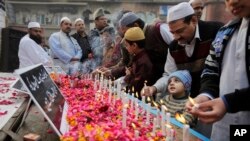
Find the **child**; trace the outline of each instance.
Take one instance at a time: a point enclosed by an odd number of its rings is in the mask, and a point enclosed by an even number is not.
[[[133,86],[135,88],[135,92],[140,92],[144,85],[144,82],[146,79],[149,84],[152,84],[152,79],[153,73],[152,75],[153,66],[144,48],[145,44],[145,37],[143,32],[141,28],[137,27],[132,27],[127,30],[124,36],[123,42],[129,54],[133,56],[133,58],[130,66],[127,66],[125,72],[126,74],[124,80],[130,90]]]
[[[175,72],[174,72],[169,75],[167,86],[168,95],[162,98],[163,104],[168,108],[168,112],[170,112],[171,116],[171,117],[175,117],[176,112],[177,113],[179,113],[183,114],[187,124],[190,124],[192,127],[195,123],[195,118],[190,114],[186,112],[185,111],[185,105],[188,100],[188,98],[190,94],[190,92],[192,80],[190,73],[186,70],[180,70]]]

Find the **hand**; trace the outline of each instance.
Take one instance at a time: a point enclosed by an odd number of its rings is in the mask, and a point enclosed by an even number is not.
[[[198,95],[197,97],[193,99],[195,103],[199,105],[199,104],[210,100],[207,96],[203,95]],[[186,110],[190,113],[195,115],[195,109],[193,107],[194,105],[188,100],[185,106]]]
[[[127,74],[125,75],[131,75],[131,72],[132,68],[130,67],[126,67],[125,73]]]
[[[144,86],[141,91],[141,96],[151,96],[157,92],[157,90],[155,86]]]
[[[223,118],[223,117],[226,113],[226,108],[224,103],[222,99],[221,98],[218,98],[199,104],[199,110],[195,111],[195,114],[200,118],[198,119],[205,123],[212,123],[217,121]]]

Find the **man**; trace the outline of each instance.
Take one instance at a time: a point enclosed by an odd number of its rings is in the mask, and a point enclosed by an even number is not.
[[[93,53],[94,61],[91,69],[93,70],[97,67],[101,65],[102,65],[103,55],[103,51],[105,47],[105,44],[103,39],[102,41],[101,34],[105,32],[110,34],[113,40],[115,36],[115,32],[114,28],[109,26],[107,22],[109,22],[108,21],[104,13],[104,11],[102,8],[98,8],[93,15],[94,17],[95,24],[95,28],[90,30],[89,39],[91,47]]]
[[[68,74],[74,74],[80,71],[80,60],[82,56],[82,51],[79,45],[75,39],[68,34],[72,31],[71,30],[72,24],[70,19],[67,17],[63,17],[60,22],[60,31],[52,34],[49,39],[49,43],[54,59],[55,64],[61,66],[64,71]]]
[[[42,30],[39,23],[35,22],[30,22],[28,25],[28,34],[23,37],[20,42],[19,47],[18,55],[20,64],[19,67],[20,68],[21,68],[37,64],[41,63],[44,65],[51,65],[51,59],[46,52],[42,47],[40,44],[42,43]]]
[[[129,13],[124,14],[122,18],[120,20],[120,24],[123,34],[130,28],[133,27],[139,27],[144,31],[145,37],[145,49],[153,65],[153,71],[152,69],[154,75],[152,79],[152,81],[147,81],[152,83],[147,84],[151,85],[156,82],[157,79],[159,79],[164,71],[164,66],[167,53],[168,46],[173,39],[172,35],[169,31],[168,25],[163,23],[157,22],[153,24],[149,25],[146,25],[144,21],[138,17],[135,13],[131,12],[127,12]]]
[[[166,62],[165,65],[165,71],[162,77],[152,86],[147,89],[143,95],[149,96],[158,93],[165,93],[166,89],[165,87],[169,74],[177,70],[181,70],[186,69],[190,71],[192,78],[193,82],[191,88],[191,97],[194,97],[198,95],[200,87],[200,76],[204,66],[205,58],[207,57],[211,43],[215,36],[217,31],[223,24],[215,22],[210,22],[198,21],[197,17],[194,15],[194,11],[192,7],[187,2],[183,2],[169,9],[167,21],[169,25],[170,30],[174,37],[174,41],[170,44]]]
[[[203,12],[204,4],[202,0],[190,0],[189,2],[192,7],[194,10],[196,17],[197,15],[198,20],[200,20]]]
[[[167,22],[168,22],[170,30],[174,37],[174,41],[170,44],[168,52],[167,59],[165,65],[165,71],[163,75],[153,86],[147,87],[144,89],[144,93],[142,95],[150,96],[155,94],[160,93],[158,97],[159,98],[163,97],[166,92],[166,87],[167,83],[168,75],[177,70],[185,70],[183,69],[189,70],[192,77],[192,82],[190,94],[191,97],[195,97],[199,94],[200,86],[200,76],[204,67],[205,60],[209,52],[210,47],[211,43],[215,36],[217,32],[222,25],[221,23],[213,22],[206,22],[196,19],[198,18],[194,15],[194,11],[188,2],[183,2],[179,4],[170,8],[168,14]],[[203,125],[198,123],[196,130],[197,130],[209,138],[211,129],[210,125]]]
[[[205,67],[201,77],[201,93],[194,100],[198,103],[202,103],[211,99],[218,97],[227,96],[224,98],[228,98],[228,96],[233,94],[238,95],[235,100],[237,100],[240,95],[248,99],[250,97],[245,95],[249,93],[250,73],[249,69],[250,63],[249,61],[250,53],[249,47],[250,43],[250,30],[249,26],[250,8],[250,4],[248,0],[225,0],[227,10],[231,12],[234,16],[238,17],[227,24],[219,30],[215,39],[212,45],[209,56],[207,57]],[[212,131],[211,140],[216,141],[223,141],[230,140],[229,133],[230,135],[230,125],[236,125],[234,124],[245,125],[249,125],[250,121],[249,116],[250,116],[250,112],[245,112],[241,112],[233,113],[229,113],[224,116],[220,121],[214,123]],[[220,107],[209,107],[209,111],[204,110],[204,112],[213,112],[217,109],[223,107],[219,106]],[[188,110],[192,113],[196,114],[196,112],[192,111],[192,105],[188,102],[186,106]],[[247,105],[247,101],[244,100],[242,105],[238,104],[241,106]],[[243,110],[247,108],[247,107],[240,109]],[[233,111],[235,112],[237,108]],[[249,106],[249,100],[248,103]]]
[[[82,50],[82,59],[81,57],[80,62],[84,62],[86,59],[91,58],[92,58],[92,54],[90,45],[88,39],[87,35],[85,31],[85,26],[84,22],[81,18],[77,18],[79,19],[76,19],[74,23],[75,23],[75,25],[76,33],[71,36],[76,39]]]

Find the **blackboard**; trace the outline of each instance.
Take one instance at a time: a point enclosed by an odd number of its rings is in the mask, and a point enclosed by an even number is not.
[[[65,102],[65,100],[58,88],[55,84],[50,77],[50,76],[46,70],[43,65],[39,64],[40,65],[35,65],[27,68],[21,69],[16,71],[17,74],[19,74],[20,78],[27,89],[28,90],[31,97],[34,102],[38,107],[41,111],[50,124],[58,135],[61,136],[62,132],[60,131],[61,123],[63,116],[63,110]]]

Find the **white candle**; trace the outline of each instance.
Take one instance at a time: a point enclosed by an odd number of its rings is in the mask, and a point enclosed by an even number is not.
[[[190,126],[186,124],[184,125],[183,126],[183,141],[189,141],[189,132]]]
[[[161,127],[163,131],[165,128],[165,110],[164,105],[161,105]]]
[[[158,129],[159,127],[160,129],[160,120],[161,122],[160,117],[160,112],[158,108],[156,112],[158,113],[156,113],[157,121],[157,125],[156,123]]]
[[[150,118],[150,111],[151,107],[150,103],[147,104],[147,108],[146,121],[146,125],[149,125],[150,121],[149,122]]]
[[[170,125],[170,117],[171,115],[168,111],[166,114],[166,119],[167,125]]]
[[[131,105],[131,110],[135,109],[134,108],[134,93],[132,93],[132,96],[130,101]]]
[[[137,121],[138,117],[139,109],[138,104],[135,104],[135,118]]]
[[[153,120],[153,128],[152,135],[155,136],[156,134],[157,120],[155,117]]]
[[[139,137],[139,131],[137,130],[136,129],[134,134],[136,135],[134,135],[136,139],[137,138]]]
[[[175,133],[174,129],[170,129],[170,132],[169,141],[174,141],[174,133],[175,135],[174,131]]]
[[[126,128],[127,112],[127,107],[125,106],[123,107],[122,120],[122,128]]]
[[[112,103],[111,102],[112,98],[111,100],[112,96],[112,91],[110,90],[109,92],[108,103]]]

